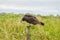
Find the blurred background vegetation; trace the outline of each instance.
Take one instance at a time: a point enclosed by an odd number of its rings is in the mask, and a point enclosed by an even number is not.
[[[27,23],[25,22],[20,23],[22,22],[20,22],[22,17],[23,17],[24,14],[16,14],[10,13],[6,13],[2,12],[4,13],[0,13],[0,40],[26,40],[26,29]],[[52,15],[48,16],[34,15],[35,16],[40,20],[44,22],[45,24],[43,27],[39,25],[32,25],[31,23],[30,31],[29,35],[30,33],[30,36],[31,40],[44,40],[44,37],[48,39],[49,40],[60,40],[60,16],[59,15],[55,16]]]

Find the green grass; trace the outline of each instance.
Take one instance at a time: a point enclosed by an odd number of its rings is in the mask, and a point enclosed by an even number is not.
[[[26,29],[27,23],[25,22],[20,23],[22,22],[20,22],[22,17],[24,17],[22,15],[14,14],[8,14],[4,15],[0,15],[0,40],[26,40]],[[42,17],[39,16],[35,16],[40,20],[41,20],[46,24],[43,26],[37,25],[33,25],[31,24],[30,30],[30,34],[29,32],[31,40],[47,40],[44,38],[47,38],[49,40],[60,40],[60,17],[46,16],[47,17],[41,16]]]

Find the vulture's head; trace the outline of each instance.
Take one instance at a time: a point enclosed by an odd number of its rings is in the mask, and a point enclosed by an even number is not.
[[[39,21],[35,16],[29,15],[24,15],[24,18],[23,16],[22,21],[25,21],[30,24],[35,24],[33,25],[39,24],[43,26],[44,26],[44,23]]]

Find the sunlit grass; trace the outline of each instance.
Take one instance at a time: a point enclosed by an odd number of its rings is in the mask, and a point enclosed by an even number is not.
[[[25,22],[20,23],[22,22],[20,22],[22,17],[22,15],[14,14],[7,14],[3,16],[0,15],[0,40],[26,40],[26,29],[27,23]],[[36,25],[31,25],[30,30],[30,36],[31,40],[47,40],[44,38],[47,38],[49,40],[60,40],[60,18],[51,16],[47,17],[41,17],[37,16],[37,19],[38,17],[39,21],[41,20],[46,24],[44,26]]]

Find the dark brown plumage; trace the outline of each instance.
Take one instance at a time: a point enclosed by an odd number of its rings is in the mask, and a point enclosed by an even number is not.
[[[39,20],[35,17],[31,15],[24,15],[24,18],[23,16],[22,21],[26,21],[28,23],[36,25],[37,24],[44,25],[44,23],[43,22],[39,22]]]

